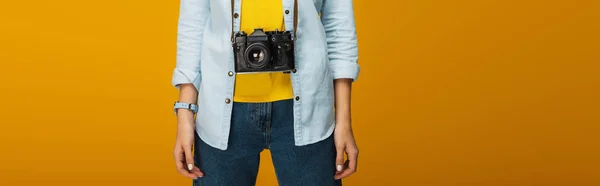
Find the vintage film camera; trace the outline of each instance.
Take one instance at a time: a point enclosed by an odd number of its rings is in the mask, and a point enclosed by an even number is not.
[[[277,30],[264,32],[262,28],[255,28],[252,34],[248,35],[242,31],[236,32],[233,44],[232,43],[235,59],[235,67],[236,73],[250,73],[273,72],[288,72],[294,69],[294,43],[290,31],[279,31]]]

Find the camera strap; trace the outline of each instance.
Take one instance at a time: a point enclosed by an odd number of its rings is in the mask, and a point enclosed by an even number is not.
[[[294,12],[293,19],[293,41],[297,40],[296,39],[297,21],[297,15],[298,9],[297,0],[294,0],[294,9],[293,14]],[[234,1],[236,0],[231,0],[231,8],[232,18],[231,27],[232,29],[231,38],[232,43],[234,39],[234,20],[235,18],[233,14],[234,14]],[[285,24],[285,17],[283,21]]]

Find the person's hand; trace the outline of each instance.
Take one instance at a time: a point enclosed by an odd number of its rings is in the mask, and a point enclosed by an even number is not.
[[[203,176],[203,174],[199,168],[194,165],[194,161],[192,151],[193,146],[194,142],[194,132],[195,127],[193,119],[193,114],[191,111],[184,109],[178,109],[178,131],[175,145],[174,154],[176,166],[177,170],[180,174],[189,178],[196,179]]]
[[[358,150],[354,137],[351,126],[349,120],[336,123],[336,127],[334,131],[334,139],[337,152],[336,163],[336,169],[337,171],[334,177],[336,179],[341,179],[347,177],[356,172],[357,168]],[[348,160],[344,161],[344,154],[348,155],[347,156]]]

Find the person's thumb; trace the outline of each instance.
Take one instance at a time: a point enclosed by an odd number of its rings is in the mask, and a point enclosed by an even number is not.
[[[336,148],[336,169],[338,172],[343,170],[344,158],[344,147],[342,146]]]
[[[192,148],[191,145],[189,145],[184,147],[185,159],[186,163],[186,167],[188,171],[192,171],[194,167],[194,160],[192,152]]]

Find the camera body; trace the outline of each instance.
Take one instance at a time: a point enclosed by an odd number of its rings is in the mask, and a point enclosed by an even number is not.
[[[232,46],[234,53],[236,73],[248,73],[271,72],[289,72],[295,68],[294,57],[294,43],[290,31],[277,31],[279,30],[265,32],[260,28],[256,28],[252,34],[248,35],[244,31],[236,32]]]

